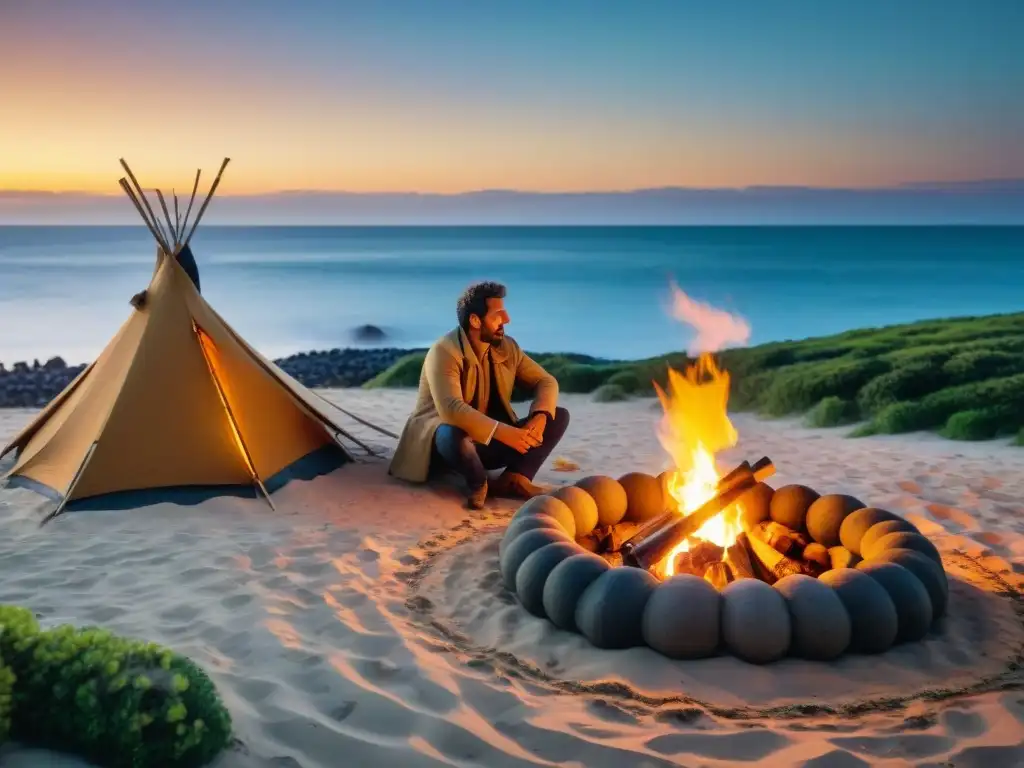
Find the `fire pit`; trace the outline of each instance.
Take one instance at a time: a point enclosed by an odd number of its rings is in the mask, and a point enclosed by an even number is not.
[[[844,494],[821,495],[809,486],[790,484],[776,489],[764,482],[776,470],[768,456],[720,474],[713,455],[738,439],[726,412],[728,376],[705,354],[684,375],[669,369],[669,391],[657,390],[665,412],[659,436],[676,466],[657,477],[634,472],[617,479],[595,475],[524,503],[512,518],[499,548],[502,579],[527,610],[565,630],[577,631],[599,648],[625,648],[646,645],[671,658],[700,658],[725,650],[751,663],[767,663],[790,655],[826,661],[847,653],[881,653],[895,644],[921,640],[946,610],[949,586],[938,550],[914,525],[899,516]]]

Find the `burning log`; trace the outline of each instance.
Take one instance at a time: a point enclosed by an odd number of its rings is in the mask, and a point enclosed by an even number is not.
[[[769,584],[787,575],[798,574],[805,574],[810,575],[810,569],[800,561],[790,558],[778,551],[757,535],[756,527],[748,538],[751,550],[755,557],[773,577],[771,580],[765,579]]]
[[[698,531],[708,522],[738,500],[747,492],[774,473],[774,467],[769,457],[764,457],[752,466],[746,461],[720,480],[717,494],[692,513],[682,518],[675,512],[671,512],[656,519],[655,523],[645,528],[622,546],[624,564],[649,570],[663,559],[677,546]]]
[[[782,554],[794,559],[798,559],[802,556],[802,552],[809,542],[806,536],[774,521],[765,521],[751,528],[753,534]]]
[[[728,547],[725,552],[724,561],[729,565],[735,579],[746,578],[757,578],[752,561],[753,556],[749,549],[749,545],[746,534],[740,533],[733,544]]]
[[[730,567],[726,562],[718,561],[710,565],[704,575],[704,579],[713,585],[719,592],[735,579]]]
[[[723,547],[708,541],[700,540],[688,551],[679,554],[675,561],[675,573],[688,573],[700,577],[704,577],[708,567],[714,563],[722,560],[725,551]]]

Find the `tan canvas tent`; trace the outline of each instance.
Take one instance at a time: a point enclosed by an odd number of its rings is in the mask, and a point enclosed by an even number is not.
[[[330,457],[335,467],[354,456],[338,442],[342,437],[366,448],[336,423],[335,408],[250,347],[201,296],[189,241],[221,178],[219,173],[188,235],[184,236],[192,204],[179,222],[176,197],[173,224],[162,194],[158,193],[167,223],[165,230],[126,164],[132,183],[120,182],[158,242],[156,269],[147,290],[132,299],[134,310],[99,356],[0,452],[0,457],[17,450],[15,461],[6,476],[9,482],[35,488],[61,499],[49,520],[71,502],[121,492],[191,487],[216,488],[235,485],[255,489],[270,501],[266,481],[302,460]],[[345,411],[340,411],[368,426],[374,426]]]

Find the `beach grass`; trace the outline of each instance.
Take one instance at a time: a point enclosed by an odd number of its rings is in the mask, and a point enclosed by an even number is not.
[[[809,426],[828,427],[859,423],[852,436],[931,431],[955,440],[982,440],[1016,435],[1016,443],[1024,446],[1024,313],[923,321],[850,331],[834,335],[727,350],[717,356],[732,378],[730,405],[734,411],[754,412],[770,418],[805,414]],[[637,361],[606,361],[578,354],[534,354],[534,358],[558,379],[563,392],[604,394],[603,387],[614,386],[616,397],[653,394],[652,381],[664,386],[669,366],[681,371],[693,360],[682,352]],[[423,353],[407,356],[363,386],[370,388],[417,386]]]

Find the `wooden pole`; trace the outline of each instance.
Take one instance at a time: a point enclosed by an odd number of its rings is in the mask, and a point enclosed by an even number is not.
[[[172,247],[177,248],[177,238],[165,200],[160,189],[156,188],[155,190],[164,214],[171,240]]]
[[[184,245],[188,245],[210,202],[218,186],[224,171],[231,158],[225,157],[219,171],[198,213],[189,233],[184,242]]]
[[[141,205],[126,179],[122,177],[118,182],[133,203],[142,219],[151,233],[159,243],[160,237],[145,213]]]
[[[181,225],[178,203],[178,199],[175,191],[172,187],[172,194],[174,203],[175,223],[175,241],[180,243]]]
[[[188,225],[188,220],[195,198],[199,182],[200,181],[201,169],[197,169],[194,185],[189,203],[186,210],[179,234],[179,243],[180,241],[180,235],[183,234]]]
[[[133,184],[138,195],[153,221],[154,225],[157,224],[157,219],[148,200],[143,191],[136,178],[124,159],[120,157],[120,163],[125,170]],[[165,251],[168,251],[169,245],[158,237],[158,241]],[[159,230],[158,225],[155,229]]]

